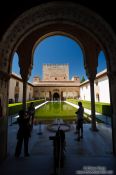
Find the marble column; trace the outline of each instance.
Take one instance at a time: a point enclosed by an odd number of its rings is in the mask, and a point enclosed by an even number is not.
[[[10,75],[5,72],[1,71],[0,72],[0,97],[1,105],[1,109],[2,113],[1,111],[0,122],[0,162],[1,162],[6,158],[7,154],[7,141],[8,125],[8,94],[9,88],[8,84],[9,84]]]
[[[46,100],[46,90],[45,92],[45,102]]]
[[[68,97],[68,92],[66,90],[66,100]]]
[[[17,52],[19,56],[19,61],[20,73],[22,78],[23,84],[23,101],[22,99],[23,105],[23,109],[26,110],[26,99],[27,93],[26,95],[27,89],[27,82],[29,78],[30,74],[31,76],[31,71],[33,67],[33,59],[32,54],[33,44],[31,43],[32,44],[27,44],[30,42],[26,40],[26,41],[24,40],[19,46],[17,49]],[[26,46],[28,45],[28,47]]]
[[[23,105],[23,109],[26,110],[26,103],[27,91],[27,81],[25,79],[23,82],[23,100],[22,101]]]
[[[86,49],[86,56],[84,61],[84,65],[86,70],[86,73],[90,82],[90,86],[91,102],[91,120],[92,118],[91,122],[92,126],[91,127],[92,131],[97,131],[96,124],[95,106],[95,102],[94,89],[94,81],[96,77],[97,72],[98,60],[98,55],[100,50],[99,49],[97,45],[93,42],[89,43],[89,44]]]
[[[111,109],[111,117],[112,131],[112,137],[113,145],[112,143],[113,147],[113,152],[115,156],[116,154],[116,72],[110,71],[108,71],[109,83],[110,89],[109,87],[110,91],[110,95]]]
[[[94,77],[90,77],[89,79],[90,83],[90,87],[91,101],[91,120],[92,118],[91,122],[91,126],[92,124],[91,128],[93,131],[97,131],[96,123],[96,119],[95,108],[95,101],[94,88],[94,80],[95,78]]]

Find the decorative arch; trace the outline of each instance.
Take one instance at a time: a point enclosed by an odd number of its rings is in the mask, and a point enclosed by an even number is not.
[[[8,69],[10,73],[11,71],[11,70],[13,67],[12,68],[13,64],[14,58],[16,62],[18,67],[19,67],[19,54],[16,52],[15,52],[11,54],[13,55],[10,57],[10,61],[9,68]]]
[[[116,37],[114,33],[108,24],[99,16],[95,13],[88,9],[80,5],[70,2],[48,2],[50,3],[42,4],[29,10],[25,12],[21,15],[14,22],[6,32],[4,35],[0,44],[0,47],[2,55],[2,63],[0,68],[4,67],[3,71],[5,67],[6,72],[8,72],[8,65],[10,57],[13,51],[15,51],[17,47],[26,36],[27,36],[33,31],[44,26],[55,23],[55,22],[59,22],[73,25],[73,26],[81,28],[85,30],[91,35],[98,40],[101,44],[101,45],[107,53],[107,59],[111,58],[110,59],[108,67],[110,69],[114,72],[115,70],[114,66],[111,67],[111,62],[116,62],[115,56],[116,54]]]
[[[60,100],[60,96],[58,92],[55,92],[53,95],[53,101],[59,101]]]
[[[99,71],[99,66],[100,66],[102,61],[104,61],[105,62],[103,66],[104,68],[105,70],[105,67],[108,65],[107,62],[106,56],[107,57],[103,50],[100,50],[98,56],[98,61],[97,74],[100,70]],[[102,54],[102,58],[101,56]]]
[[[34,44],[32,50],[32,56],[34,53],[35,49],[39,43],[43,40],[48,37],[57,35],[66,36],[78,43],[78,44],[82,50],[84,56],[85,54],[85,53],[84,49],[83,44],[80,39],[77,38],[73,35],[69,33],[62,31],[53,31],[55,32],[46,33],[46,34],[41,36]]]
[[[17,49],[20,45],[32,32],[43,29],[44,28],[45,30],[47,26],[51,26],[55,24],[62,25],[67,25],[73,27],[75,33],[77,32],[76,29],[82,30],[88,33],[88,37],[92,37],[104,52],[106,56],[107,62],[108,73],[110,85],[112,115],[113,141],[113,150],[116,155],[116,136],[115,138],[116,132],[116,65],[116,36],[114,32],[111,28],[105,21],[102,17],[90,10],[80,5],[76,4],[72,2],[59,2],[51,2],[42,4],[29,10],[25,12],[16,19],[7,30],[3,36],[0,42],[0,81],[2,81],[2,87],[0,87],[2,97],[4,97],[3,115],[6,116],[7,108],[8,90],[8,85],[7,83],[9,78],[9,66],[11,63],[11,56]],[[6,149],[7,138],[6,138],[7,132],[7,128],[3,126],[2,134],[6,139],[3,138],[2,139],[0,148],[4,148],[0,153],[1,156],[0,159],[5,157],[6,153]],[[4,118],[3,123],[6,127],[7,121],[6,117]],[[31,69],[31,66],[28,68]],[[96,48],[96,52],[98,52],[97,50]]]

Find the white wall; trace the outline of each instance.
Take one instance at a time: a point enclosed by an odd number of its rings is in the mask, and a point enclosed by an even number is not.
[[[15,88],[17,80],[19,83],[19,97],[18,101],[21,102],[22,102],[23,90],[23,86],[22,82],[19,81],[19,80],[12,78],[9,80],[9,99],[14,99],[15,100],[14,94],[15,96]]]
[[[107,77],[102,77],[104,78],[100,78],[98,82],[99,90],[100,102],[105,102],[110,103],[110,99],[109,88],[109,81]]]
[[[80,98],[81,100],[85,100],[90,101],[90,86],[88,82],[87,84],[80,87]]]
[[[15,102],[15,96],[14,98],[15,92],[15,88],[17,80],[19,83],[19,97],[18,102],[22,102],[23,96],[23,82],[16,79],[12,77],[11,78],[9,81],[9,99],[13,99]],[[29,98],[29,94],[31,94],[31,99],[32,101],[33,95],[33,88],[29,83],[27,86],[27,101],[30,100]],[[30,88],[31,86],[31,90]]]
[[[14,93],[16,82],[16,80],[12,78],[9,80],[9,99],[14,99]]]
[[[27,84],[27,101],[32,100],[33,96],[33,87],[31,85]],[[29,94],[30,94],[30,95],[29,96]]]
[[[96,83],[94,83],[95,95],[95,100],[97,103],[96,94],[97,93],[99,93],[99,102],[101,102],[110,103],[110,99],[109,88],[109,81],[107,76],[103,76],[105,77],[102,77],[98,79],[97,80],[98,84],[96,88]],[[84,85],[80,87],[80,98],[81,100],[85,100],[89,101],[91,100],[90,95],[90,85],[89,83],[87,84],[82,84]]]
[[[19,102],[22,102],[23,96],[23,83],[19,81]]]

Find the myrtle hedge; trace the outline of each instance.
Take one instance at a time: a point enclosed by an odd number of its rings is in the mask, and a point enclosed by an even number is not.
[[[12,103],[14,104],[9,104],[8,107],[8,115],[10,116],[11,115],[15,115],[16,114],[22,109],[23,105],[22,103]],[[29,101],[27,103],[26,101],[27,109],[32,101],[34,104],[34,106],[36,106],[46,101],[43,99],[40,100]]]
[[[95,105],[96,112],[100,113],[107,116],[111,116],[111,107],[109,103],[96,102]],[[83,105],[83,107],[91,110],[91,102],[90,101],[80,100],[72,99],[68,99],[66,100],[72,103],[77,104],[79,100],[80,101],[81,101]]]

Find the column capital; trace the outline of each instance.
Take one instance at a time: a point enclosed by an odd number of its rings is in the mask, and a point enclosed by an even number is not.
[[[30,70],[31,65],[24,66],[26,65],[23,63],[21,65],[21,61],[20,63],[20,73],[23,81],[28,81],[29,77],[31,73],[31,68]]]
[[[84,46],[85,55],[84,58],[84,65],[86,72],[86,73],[88,77],[88,79],[94,80],[96,77],[97,72],[98,60],[98,56],[100,52],[101,49],[99,45],[95,40],[91,39],[90,41],[89,39],[86,46]]]
[[[24,70],[20,68],[20,71],[21,77],[23,81],[23,82],[27,82],[28,80],[28,74],[26,74]]]
[[[93,80],[94,81],[96,77],[97,71],[96,70],[92,71],[94,70],[89,70],[89,72],[87,68],[86,72],[89,80],[92,81]]]
[[[110,80],[112,80],[116,81],[116,71],[108,71],[107,74]]]
[[[11,76],[11,75],[7,73],[0,70],[0,79],[7,80],[9,80]]]

